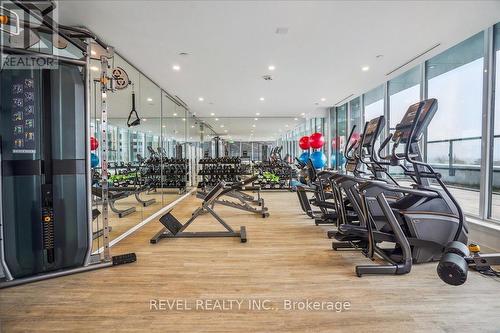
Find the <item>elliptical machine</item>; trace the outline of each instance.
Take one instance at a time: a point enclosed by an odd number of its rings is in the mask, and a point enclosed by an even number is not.
[[[392,153],[388,156],[378,155],[382,159],[388,161],[394,166],[402,166],[405,175],[417,181],[409,188],[378,181],[367,181],[358,187],[362,200],[362,208],[367,219],[368,246],[364,254],[371,259],[377,255],[389,263],[385,265],[361,265],[356,267],[357,276],[368,274],[405,274],[411,271],[412,264],[439,260],[445,245],[452,241],[467,242],[468,234],[467,224],[460,206],[442,181],[441,176],[429,164],[422,161],[419,144],[425,130],[438,109],[437,99],[428,99],[410,106],[402,120],[396,127],[394,134],[386,141],[380,151],[392,140]],[[384,227],[376,226],[372,212],[375,210],[381,210],[386,218]],[[400,193],[402,197],[389,205],[385,191]],[[389,248],[378,246],[383,242],[393,243],[395,247]],[[400,144],[404,144],[404,153],[395,152]],[[439,187],[430,185],[431,179],[436,181]],[[412,168],[407,168],[402,164],[405,160]]]

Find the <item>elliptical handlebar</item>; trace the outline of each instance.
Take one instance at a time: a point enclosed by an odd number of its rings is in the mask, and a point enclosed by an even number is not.
[[[390,160],[390,156],[386,155],[387,156],[382,156],[382,152],[386,147],[390,141],[392,139],[393,135],[391,132],[388,137],[383,141],[378,150],[377,154],[380,160]]]

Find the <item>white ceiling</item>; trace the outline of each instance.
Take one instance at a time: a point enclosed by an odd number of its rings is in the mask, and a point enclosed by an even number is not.
[[[295,117],[333,104],[352,94],[358,95],[389,79],[385,74],[439,42],[440,47],[397,72],[393,77],[425,59],[444,50],[500,20],[500,1],[242,1],[69,1],[59,2],[59,21],[66,24],[86,26],[116,48],[116,50],[171,94],[180,96],[198,116],[207,116],[212,112],[219,116],[254,116],[257,111],[263,116],[286,116]],[[279,26],[289,28],[288,35],[279,35],[274,33]],[[264,81],[261,77],[265,74],[273,74],[274,81]],[[172,71],[172,64],[180,64],[180,72]],[[277,69],[272,73],[266,68],[273,63]],[[368,72],[361,71],[361,66],[371,66]],[[180,56],[179,52],[188,52],[189,56]],[[197,101],[200,96],[204,96],[205,102]],[[264,96],[264,103],[258,100]]]

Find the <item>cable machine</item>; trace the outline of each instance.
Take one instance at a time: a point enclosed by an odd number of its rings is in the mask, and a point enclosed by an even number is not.
[[[35,58],[53,66],[7,67],[1,68],[0,87],[2,104],[0,118],[0,289],[22,284],[137,261],[134,253],[112,256],[109,249],[107,143],[107,94],[113,91],[114,81],[108,73],[108,61],[113,55],[113,49],[84,29],[57,25],[50,16],[56,5],[51,1],[32,4],[20,1],[2,2],[4,14],[1,30],[2,52],[8,59]],[[90,89],[91,85],[90,64],[91,58],[100,60],[101,68],[99,82],[101,95],[102,140],[101,149],[102,187],[103,250],[92,254],[93,236],[93,223],[91,207],[90,140]],[[51,48],[66,49],[76,57],[69,57],[33,51],[32,47],[41,40],[52,41]],[[24,43],[12,42],[28,34],[35,37]],[[41,22],[40,26],[34,27],[28,22],[34,20]]]

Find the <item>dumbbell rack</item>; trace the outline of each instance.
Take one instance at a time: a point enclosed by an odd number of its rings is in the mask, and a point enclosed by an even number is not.
[[[223,158],[210,158],[206,159],[202,159],[198,162],[201,166],[197,176],[201,176],[201,181],[198,182],[198,188],[211,187],[217,185],[218,182],[223,181],[228,185],[241,180],[241,176],[250,174],[249,173],[246,166],[242,164],[240,159],[235,159],[231,160]]]
[[[290,165],[282,163],[278,163],[262,162],[254,165],[254,172],[260,174],[259,180],[253,183],[254,186],[260,186],[262,190],[279,190],[290,191],[292,190],[291,181],[296,176],[296,172]],[[265,172],[269,172],[274,174],[280,178],[280,182],[278,183],[272,182],[267,180],[262,177]]]
[[[141,175],[145,182],[152,185],[153,188],[170,189],[178,189],[180,194],[185,193],[189,179],[189,161],[186,159],[172,159],[166,158],[161,161],[163,162],[156,161],[153,163],[146,161],[142,167],[142,171]]]

